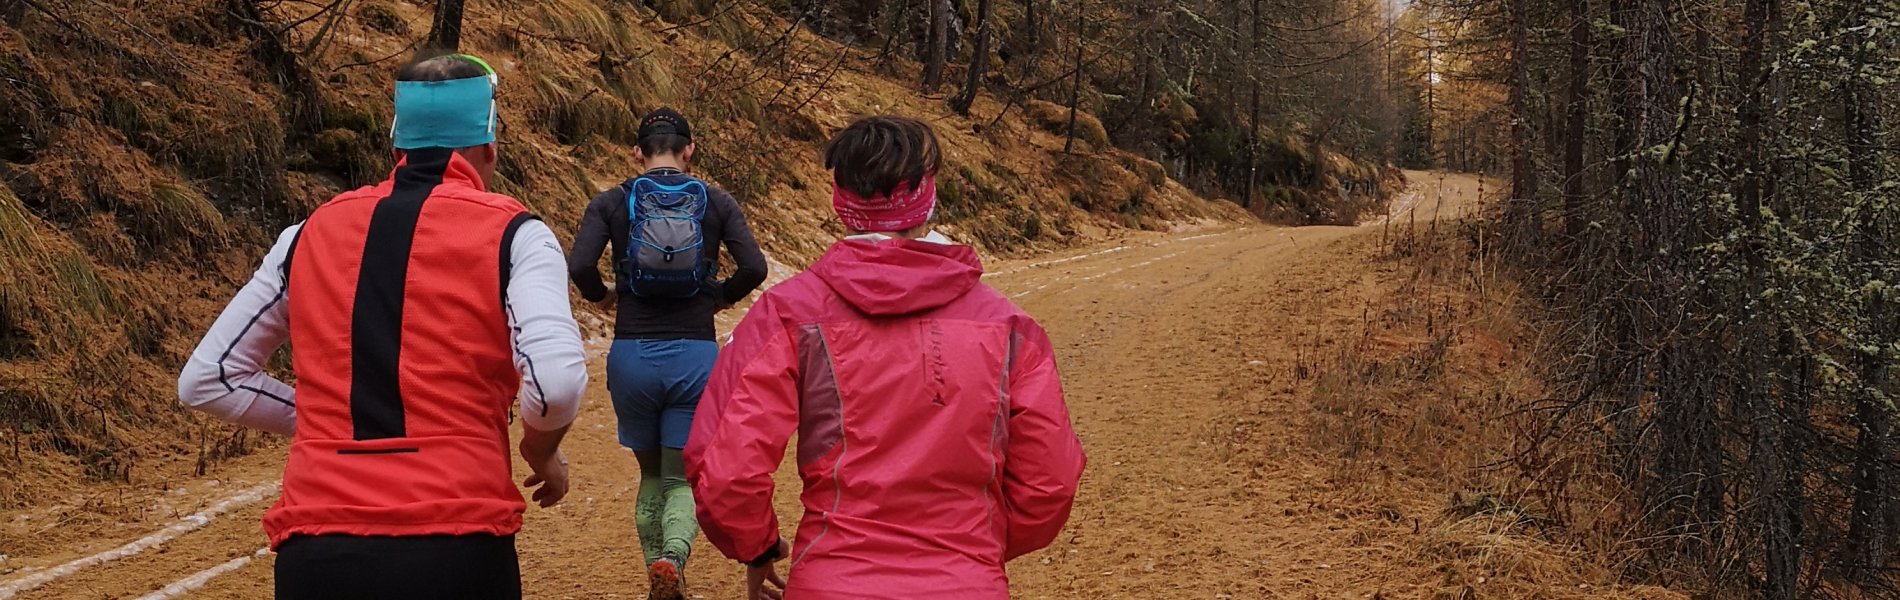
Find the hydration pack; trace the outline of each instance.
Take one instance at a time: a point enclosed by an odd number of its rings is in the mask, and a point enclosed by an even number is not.
[[[667,185],[645,175],[627,182],[630,224],[626,263],[630,291],[637,296],[650,297],[685,298],[697,295],[704,285],[709,265],[703,254],[703,223],[709,201],[706,185],[690,176],[677,185]]]

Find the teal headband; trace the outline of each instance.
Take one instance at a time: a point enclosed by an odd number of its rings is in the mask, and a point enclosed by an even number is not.
[[[486,63],[472,56],[457,55],[483,67],[489,75],[455,80],[426,82],[397,81],[395,88],[395,119],[392,128],[393,147],[402,150],[429,148],[463,148],[495,143],[498,117],[494,97],[498,77]]]

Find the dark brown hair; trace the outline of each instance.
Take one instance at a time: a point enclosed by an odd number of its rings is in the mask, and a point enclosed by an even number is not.
[[[863,197],[886,196],[904,185],[915,186],[941,167],[942,157],[938,142],[929,125],[914,119],[892,116],[876,116],[859,120],[834,136],[827,145],[825,152],[825,167],[832,171],[837,185]]]
[[[640,138],[637,143],[643,154],[649,157],[681,154],[693,141],[688,137],[672,134],[658,134]]]
[[[396,74],[396,81],[417,82],[451,81],[484,76],[488,74],[487,70],[480,65],[459,55],[447,54],[422,57],[401,67]]]

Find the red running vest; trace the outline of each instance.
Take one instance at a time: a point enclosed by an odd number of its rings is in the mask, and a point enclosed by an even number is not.
[[[509,535],[519,531],[525,503],[513,480],[509,438],[509,410],[520,385],[504,301],[511,236],[520,224],[533,218],[516,199],[485,192],[477,170],[458,154],[430,150],[410,152],[388,182],[342,194],[314,211],[299,233],[287,262],[289,321],[296,384],[297,424],[285,470],[281,498],[263,517],[273,549],[293,535],[401,536],[485,534]]]

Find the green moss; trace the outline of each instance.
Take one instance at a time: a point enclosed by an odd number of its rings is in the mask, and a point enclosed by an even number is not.
[[[957,177],[939,178],[938,185],[938,210],[944,219],[949,220],[961,219],[971,214],[970,205],[966,197],[963,180]]]
[[[387,151],[355,131],[341,128],[325,130],[313,138],[310,147],[311,156],[317,167],[336,173],[353,185],[365,185],[381,179],[391,166],[386,158]]]
[[[339,101],[326,101],[323,106],[325,124],[330,127],[350,130],[366,136],[387,131],[389,119],[372,106],[357,106]]]

